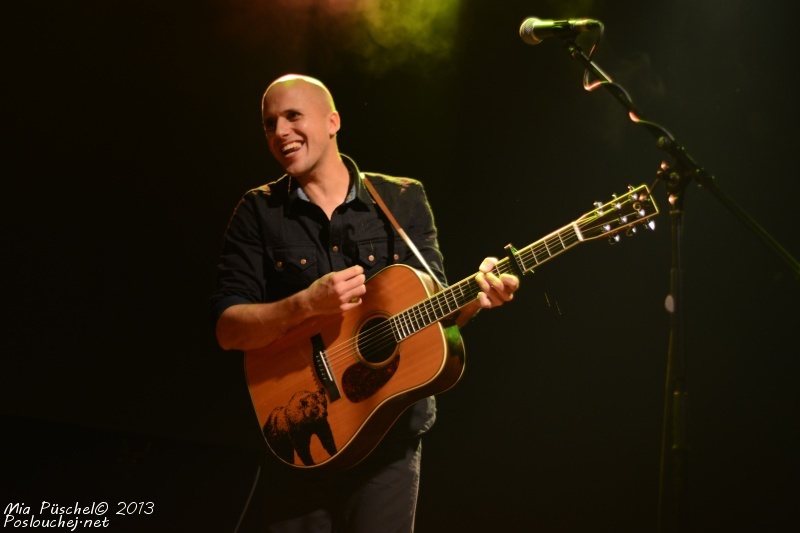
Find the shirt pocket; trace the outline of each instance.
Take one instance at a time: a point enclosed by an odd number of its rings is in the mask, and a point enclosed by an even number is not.
[[[362,242],[357,244],[357,262],[369,273],[373,273],[389,265],[400,263],[405,259],[407,246],[405,242],[400,239],[396,239],[393,241],[386,241],[386,240]]]
[[[283,295],[291,294],[307,287],[319,277],[319,261],[317,249],[312,246],[284,246],[267,249],[267,256],[268,260],[265,265],[268,292],[279,292]]]

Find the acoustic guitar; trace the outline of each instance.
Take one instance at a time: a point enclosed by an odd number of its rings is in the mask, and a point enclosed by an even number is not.
[[[305,470],[344,470],[362,461],[377,445],[399,416],[416,401],[449,389],[459,381],[465,365],[464,349],[459,330],[452,319],[459,310],[475,299],[480,290],[473,275],[439,291],[428,275],[404,265],[391,265],[368,280],[361,305],[343,314],[312,317],[269,345],[245,352],[246,381],[257,418],[270,451],[286,465]],[[623,232],[632,233],[640,226],[652,228],[658,209],[646,185],[638,186],[604,204],[596,202],[595,209],[524,248],[506,247],[508,255],[497,262],[494,274],[510,273],[521,276],[580,243],[601,238],[618,240]]]

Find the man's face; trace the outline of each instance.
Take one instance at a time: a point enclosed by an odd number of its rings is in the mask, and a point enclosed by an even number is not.
[[[337,155],[335,143],[331,141],[339,128],[339,116],[332,108],[324,89],[300,79],[276,84],[269,89],[264,98],[262,109],[262,117],[270,149],[273,155],[289,175],[300,178],[308,175],[316,169],[332,155]]]

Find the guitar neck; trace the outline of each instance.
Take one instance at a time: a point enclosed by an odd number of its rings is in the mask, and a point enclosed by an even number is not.
[[[475,299],[481,290],[473,275],[458,282],[435,294],[426,300],[396,315],[391,318],[392,328],[397,342],[434,323],[439,321],[464,307]],[[496,275],[507,274],[524,275],[530,273],[536,267],[583,241],[583,237],[577,223],[573,222],[520,250],[510,249],[510,256],[499,260],[492,272]]]
[[[629,187],[629,192],[604,204],[596,201],[594,210],[520,250],[508,246],[509,255],[496,263],[493,273],[497,275],[507,273],[522,276],[565,251],[584,241],[601,238],[608,238],[613,242],[619,240],[620,232],[624,230],[630,235],[636,232],[636,226],[643,224],[659,213],[646,185],[641,185],[637,188]],[[398,342],[457,311],[475,299],[480,291],[475,279],[471,276],[435,294],[426,300],[390,318],[395,337]],[[653,228],[652,220],[646,227]]]

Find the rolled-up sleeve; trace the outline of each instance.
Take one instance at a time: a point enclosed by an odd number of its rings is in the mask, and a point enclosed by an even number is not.
[[[264,249],[256,203],[260,200],[256,192],[251,191],[244,196],[237,206],[231,218],[224,236],[222,251],[217,268],[217,285],[210,298],[210,319],[214,323],[228,307],[238,304],[264,301],[264,271],[263,267]]]

